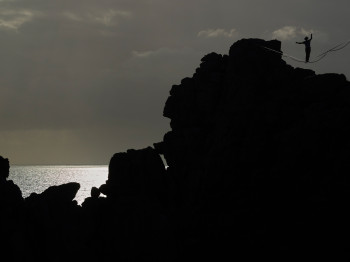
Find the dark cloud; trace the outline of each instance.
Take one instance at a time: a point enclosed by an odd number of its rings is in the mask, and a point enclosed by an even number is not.
[[[349,2],[341,0],[336,2],[315,0],[277,1],[209,0],[179,1],[161,0],[123,1],[101,0],[97,1],[87,0],[2,0],[0,6],[0,154],[10,158],[12,163],[53,164],[99,164],[106,164],[113,153],[132,148],[140,148],[159,141],[169,128],[169,121],[162,116],[163,108],[172,85],[180,82],[182,78],[192,75],[204,55],[213,51],[226,55],[231,44],[240,38],[257,37],[266,39],[277,38],[283,41],[283,51],[297,57],[304,58],[303,48],[294,44],[310,32],[314,32],[312,56],[350,38],[347,34]],[[350,48],[328,56],[320,64],[306,65],[287,60],[291,65],[312,68],[318,73],[337,72],[349,75]]]

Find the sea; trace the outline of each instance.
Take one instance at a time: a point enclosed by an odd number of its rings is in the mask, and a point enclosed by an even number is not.
[[[84,202],[85,198],[89,197],[92,187],[98,187],[106,182],[108,178],[108,165],[90,165],[72,166],[68,166],[10,166],[10,174],[8,179],[11,180],[18,185],[22,192],[22,196],[25,198],[34,192],[39,194],[51,186],[64,184],[71,182],[76,182],[80,184],[80,188],[76,195],[75,199],[80,206]]]

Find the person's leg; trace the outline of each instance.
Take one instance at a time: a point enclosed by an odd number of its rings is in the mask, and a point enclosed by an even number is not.
[[[306,49],[306,62],[310,62],[309,61],[311,50],[310,49]]]

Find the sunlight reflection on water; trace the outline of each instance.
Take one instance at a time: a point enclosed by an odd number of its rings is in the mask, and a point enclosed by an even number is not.
[[[55,185],[59,185],[71,182],[77,182],[80,184],[80,188],[76,195],[75,199],[80,205],[84,200],[85,198],[90,196],[91,187],[98,187],[106,182],[108,175],[108,165],[104,166],[11,166],[9,179],[18,185],[22,192],[24,198],[28,197],[32,192],[41,193],[49,187]]]

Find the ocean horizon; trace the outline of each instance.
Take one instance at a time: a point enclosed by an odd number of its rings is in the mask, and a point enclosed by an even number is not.
[[[10,167],[9,180],[13,180],[14,183],[18,185],[22,193],[23,198],[29,197],[31,193],[41,193],[51,186],[64,184],[71,182],[76,182],[80,184],[80,188],[74,199],[80,205],[84,202],[85,198],[90,197],[91,187],[98,187],[106,182],[108,178],[108,165],[14,165]]]

